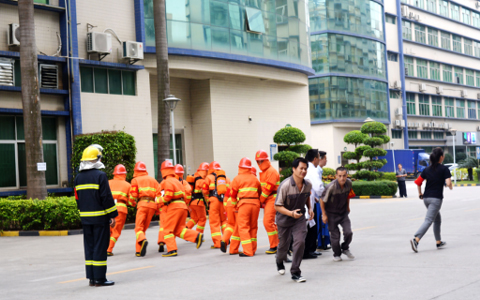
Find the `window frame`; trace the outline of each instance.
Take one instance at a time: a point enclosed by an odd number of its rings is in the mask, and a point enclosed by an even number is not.
[[[418,95],[419,99],[419,115],[426,116],[430,116],[430,99],[429,95],[420,94]]]

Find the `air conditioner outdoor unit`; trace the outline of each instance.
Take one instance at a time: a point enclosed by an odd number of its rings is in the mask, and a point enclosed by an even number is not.
[[[436,128],[437,124],[434,122],[433,122],[430,124],[431,128]]]
[[[128,41],[124,41],[123,43],[122,41],[123,47],[123,52],[122,56],[123,58],[136,59],[142,59],[144,58],[144,54],[143,43],[141,42]]]
[[[405,69],[405,76],[409,76],[408,68],[406,66]]]
[[[401,122],[400,126],[403,128],[405,127],[405,121],[404,120],[400,120]]]
[[[403,6],[402,5],[401,10],[402,17],[407,17],[409,14],[409,7],[407,6]]]
[[[20,41],[17,39],[16,35],[16,31],[19,30],[19,24],[14,23],[10,23],[9,26],[7,33],[7,40],[8,46],[16,46],[20,45]]]
[[[400,127],[401,123],[400,120],[395,120],[395,125],[398,127]]]
[[[430,123],[423,123],[423,128],[429,128],[430,127]]]
[[[445,125],[444,123],[440,123],[442,124],[438,124],[438,125],[440,129],[444,129]]]
[[[410,12],[409,15],[409,19],[414,19],[415,16],[413,12]]]
[[[436,87],[436,93],[438,94],[442,94],[443,92],[443,87],[439,86],[440,87]]]
[[[401,89],[401,87],[398,81],[394,81],[393,88],[396,89]]]
[[[413,127],[412,124],[414,123],[408,122],[407,125],[407,127]]]
[[[56,65],[40,64],[39,68],[40,82],[40,88],[57,89],[58,89],[58,66]]]
[[[0,85],[14,86],[14,61],[13,59],[3,58],[0,57]]]
[[[450,129],[450,123],[445,123],[445,129]]]
[[[401,108],[396,108],[395,111],[395,116],[402,116],[403,115],[402,110]]]
[[[111,34],[107,33],[92,32],[88,32],[87,35],[87,52],[90,53],[108,54],[112,52],[112,38]]]
[[[477,130],[480,131],[480,126],[478,126]]]
[[[465,98],[468,97],[468,91],[466,90],[462,90],[461,93],[461,97]]]
[[[419,85],[419,91],[421,92],[425,92],[427,88],[426,89],[426,84],[423,83]]]
[[[420,21],[420,15],[415,15],[415,19],[414,17],[415,21],[418,21],[416,22]]]
[[[476,4],[476,8],[479,9],[480,9],[480,1],[477,1]]]
[[[480,101],[480,93],[477,93],[477,99],[479,99]]]

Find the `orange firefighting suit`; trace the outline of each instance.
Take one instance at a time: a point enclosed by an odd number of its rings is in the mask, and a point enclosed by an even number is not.
[[[194,176],[195,178],[202,177],[202,179],[198,179],[195,184],[195,186],[192,195],[192,199],[190,202],[190,216],[191,218],[187,224],[187,228],[192,229],[196,224],[196,231],[203,233],[204,231],[207,219],[206,214],[205,202],[204,197],[202,193],[202,189],[206,175],[207,175],[207,171],[197,171]]]
[[[109,246],[107,252],[112,252],[113,249],[117,241],[120,236],[127,217],[128,212],[127,205],[135,207],[136,204],[133,198],[131,198],[129,194],[131,186],[126,180],[126,174],[117,174],[119,175],[114,175],[114,179],[109,180],[109,185],[114,199],[116,203],[117,210],[119,215],[115,219],[115,227],[110,229],[110,241]]]
[[[215,177],[212,173],[214,172],[209,171],[210,174],[206,176],[203,186],[202,190],[205,198],[208,198],[209,212],[209,220],[212,240],[215,248],[220,248],[221,245],[222,235],[226,227],[226,218],[224,206],[222,202],[216,197],[210,197],[208,192],[215,190]],[[229,187],[230,181],[227,176],[226,180],[227,188]]]
[[[265,205],[264,210],[264,217],[263,221],[269,240],[270,248],[274,248],[278,246],[279,241],[278,236],[277,226],[275,222],[276,211],[274,205],[276,197],[277,191],[280,181],[279,173],[274,169],[269,160],[264,160],[262,164],[259,166],[262,172],[260,174],[260,180],[262,188],[262,191],[260,199],[261,203]]]
[[[260,207],[260,200],[259,200],[262,190],[259,180],[252,174],[250,169],[244,168],[239,168],[239,173],[233,180],[231,184],[231,191],[230,196],[233,200],[238,198],[236,207],[238,211],[237,220],[242,247],[245,255],[252,256],[256,253],[257,245],[258,218]]]
[[[229,252],[231,254],[239,254],[240,238],[237,223],[237,212],[235,207],[237,203],[236,199],[233,199],[230,197],[231,189],[230,187],[225,197],[224,203],[225,210],[227,214],[227,225],[222,238],[223,242],[227,245],[231,244]],[[231,238],[231,243],[229,242]]]
[[[142,243],[146,238],[145,233],[148,228],[153,217],[157,211],[158,208],[155,199],[159,190],[159,184],[155,178],[148,176],[147,171],[134,171],[134,175],[131,184],[130,194],[133,199],[137,201],[137,210],[135,226],[136,238],[136,253],[140,252]]]

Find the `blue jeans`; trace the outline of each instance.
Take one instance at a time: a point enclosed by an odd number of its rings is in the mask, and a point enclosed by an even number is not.
[[[434,226],[433,228],[434,234],[436,241],[441,241],[441,216],[440,211],[442,204],[442,199],[434,198],[424,198],[424,203],[427,208],[427,213],[424,222],[415,234],[415,237],[422,238],[431,225],[434,222]]]

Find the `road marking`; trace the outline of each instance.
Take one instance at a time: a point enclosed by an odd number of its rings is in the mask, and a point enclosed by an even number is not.
[[[105,274],[108,275],[113,275],[123,273],[140,270],[155,267],[153,266],[145,266],[147,267],[143,267],[132,269],[120,271],[109,273]],[[69,283],[79,281],[87,279],[85,278],[78,278],[80,279],[76,279],[67,281],[59,282],[59,283],[63,284],[65,283]]]
[[[351,230],[353,231],[358,231],[371,229],[376,227],[377,226],[372,226],[371,227],[367,227],[355,229]]]
[[[480,210],[480,208],[476,208],[474,209],[466,210],[466,212],[474,211],[479,210]]]

